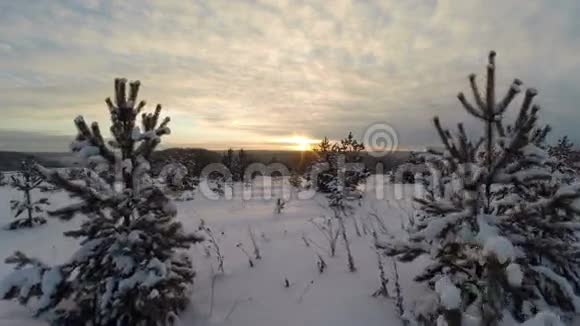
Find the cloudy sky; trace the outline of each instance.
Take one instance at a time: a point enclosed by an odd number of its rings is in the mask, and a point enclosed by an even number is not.
[[[440,115],[450,124],[466,118],[455,98],[456,92],[469,89],[466,77],[471,71],[483,75],[487,52],[492,48],[498,52],[500,95],[515,76],[521,78],[525,84],[539,89],[544,121],[554,126],[554,136],[568,134],[580,144],[579,111],[580,93],[580,1],[514,0],[465,1],[461,0],[305,1],[246,0],[242,1],[128,1],[82,0],[28,1],[0,1],[0,150],[64,151],[74,130],[72,120],[77,114],[107,124],[105,97],[112,96],[113,78],[118,76],[142,80],[141,98],[151,104],[162,103],[171,117],[173,134],[166,139],[166,146],[197,146],[218,149],[230,146],[250,148],[285,148],[287,139],[296,136],[319,139],[325,136],[335,139],[345,135],[351,129],[359,138],[367,126],[379,122],[388,123],[397,131],[401,148],[413,148],[435,142],[430,120],[433,115]]]

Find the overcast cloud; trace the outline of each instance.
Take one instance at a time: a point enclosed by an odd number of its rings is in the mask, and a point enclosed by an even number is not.
[[[580,98],[580,2],[573,0],[484,1],[418,0],[396,1],[257,1],[111,1],[60,0],[56,1],[0,1],[0,150],[37,150],[44,140],[47,150],[67,150],[65,136],[74,134],[73,118],[81,113],[87,119],[107,123],[105,97],[112,96],[113,78],[118,76],[142,80],[141,97],[151,104],[162,103],[173,120],[169,144],[214,148],[226,147],[273,148],[280,146],[277,140],[297,135],[318,139],[324,137],[339,138],[351,130],[360,137],[365,127],[375,122],[387,122],[397,130],[402,147],[420,147],[435,142],[430,122],[433,115],[442,116],[450,124],[465,118],[455,98],[458,91],[468,90],[466,75],[472,72],[482,76],[488,50],[496,49],[501,94],[514,77],[520,77],[525,84],[540,89],[538,101],[543,107],[543,121],[554,126],[554,136],[566,134],[580,144],[580,128],[576,128]]]

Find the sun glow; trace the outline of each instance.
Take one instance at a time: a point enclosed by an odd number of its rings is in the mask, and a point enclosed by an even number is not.
[[[300,151],[307,151],[311,150],[313,145],[318,143],[320,141],[313,139],[312,139],[302,136],[292,136],[294,137],[282,139],[280,142],[289,145],[290,149]]]

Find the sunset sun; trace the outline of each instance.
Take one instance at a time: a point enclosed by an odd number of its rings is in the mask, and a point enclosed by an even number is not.
[[[313,145],[318,143],[319,141],[315,139],[311,139],[303,136],[291,136],[293,137],[282,139],[280,142],[288,145],[288,148],[292,150],[299,151],[308,151],[312,149]]]

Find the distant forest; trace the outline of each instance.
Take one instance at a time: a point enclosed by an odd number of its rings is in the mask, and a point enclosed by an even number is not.
[[[262,163],[266,164],[275,163],[281,163],[288,167],[291,171],[304,172],[305,168],[316,159],[316,153],[309,151],[281,151],[259,150],[247,150],[248,159],[250,163]],[[16,170],[21,161],[28,158],[32,158],[47,167],[72,167],[78,164],[74,155],[70,153],[43,153],[21,152],[6,152],[0,151],[0,171],[9,171]],[[155,152],[153,156],[153,165],[160,164],[167,161],[168,158],[178,156],[187,156],[192,158],[195,163],[195,170],[194,174],[198,175],[205,166],[212,163],[222,163],[222,158],[226,151],[214,151],[196,148],[171,148]],[[410,152],[402,151],[398,151],[390,154],[384,157],[376,158],[367,154],[364,157],[363,161],[371,173],[376,173],[376,166],[380,161],[383,165],[384,171],[388,171],[397,166],[405,162],[408,158]]]

